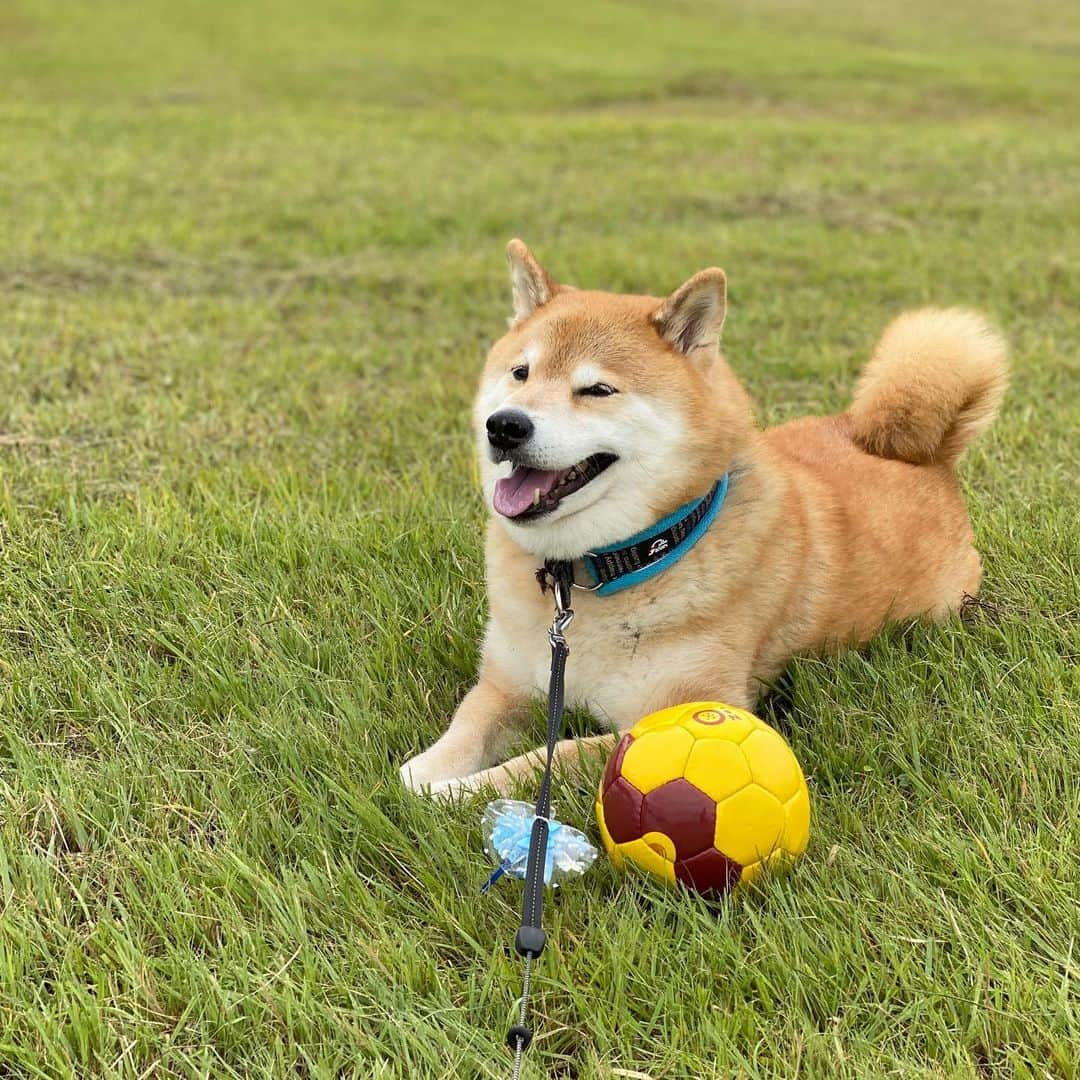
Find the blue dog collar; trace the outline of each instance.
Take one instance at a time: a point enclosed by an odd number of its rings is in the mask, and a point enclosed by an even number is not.
[[[601,596],[610,595],[647,580],[671,566],[686,554],[706,532],[722,506],[727,492],[729,475],[725,473],[705,496],[684,505],[653,526],[628,539],[585,554],[583,561],[594,584],[591,590]]]

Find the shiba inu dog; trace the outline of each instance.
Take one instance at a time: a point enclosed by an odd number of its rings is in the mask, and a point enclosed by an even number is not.
[[[556,284],[520,240],[508,245],[514,313],[510,330],[490,349],[473,412],[484,493],[492,514],[486,545],[489,615],[479,676],[443,737],[400,770],[407,785],[439,794],[489,785],[501,791],[540,764],[538,751],[503,761],[531,712],[529,703],[547,692],[552,601],[537,585],[536,570],[546,560],[575,560],[575,581],[595,591],[577,591],[565,696],[617,732],[654,710],[690,700],[718,700],[749,708],[794,655],[865,641],[891,620],[946,617],[980,586],[981,565],[956,473],[957,460],[998,411],[1006,383],[1005,343],[976,312],[922,308],[902,315],[884,330],[846,412],[758,429],[749,398],[718,349],[726,304],[725,274],[716,267],[698,272],[665,299],[579,290]],[[559,743],[556,760],[571,767],[586,750],[613,746],[614,735]],[[610,580],[597,572],[604,551]]]

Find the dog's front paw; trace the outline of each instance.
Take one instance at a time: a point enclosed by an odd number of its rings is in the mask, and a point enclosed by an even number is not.
[[[405,787],[417,794],[428,793],[437,784],[445,779],[432,765],[430,757],[426,752],[415,756],[407,761],[400,767],[399,774]]]
[[[484,774],[463,775],[448,774],[446,762],[438,760],[429,750],[414,757],[401,766],[399,772],[403,783],[407,788],[415,793],[448,801],[458,795],[478,791],[484,785],[473,782]]]
[[[482,773],[469,776],[449,779],[440,781],[429,786],[428,793],[431,798],[444,802],[455,802],[467,797],[486,791],[490,793],[492,789],[491,781],[485,781]]]

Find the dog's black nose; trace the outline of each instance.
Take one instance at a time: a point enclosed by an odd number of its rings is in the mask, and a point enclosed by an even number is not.
[[[495,448],[502,451],[508,451],[519,447],[532,436],[534,429],[532,422],[524,412],[514,409],[504,409],[496,412],[489,416],[486,422],[489,442]]]

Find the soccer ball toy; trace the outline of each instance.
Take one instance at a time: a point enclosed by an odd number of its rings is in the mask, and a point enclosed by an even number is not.
[[[807,846],[810,822],[810,798],[799,763],[781,735],[758,718],[741,709],[714,702],[696,702],[663,709],[639,721],[618,743],[601,780],[596,810],[602,841],[617,870],[629,861],[670,882],[677,882],[711,899],[722,897],[740,882],[751,882],[766,867],[801,854]]]

